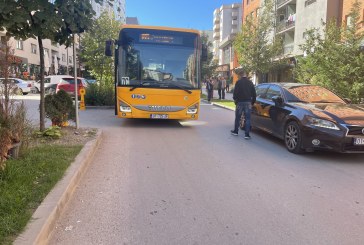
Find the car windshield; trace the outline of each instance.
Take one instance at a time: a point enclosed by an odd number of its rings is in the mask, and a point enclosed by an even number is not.
[[[345,104],[345,102],[339,97],[332,92],[320,86],[312,85],[297,85],[299,86],[295,86],[285,87],[285,95],[287,99],[288,102],[296,102],[317,103],[341,103]]]

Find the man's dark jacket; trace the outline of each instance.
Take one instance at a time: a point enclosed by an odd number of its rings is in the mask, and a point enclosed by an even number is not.
[[[256,99],[256,93],[255,88],[252,82],[246,77],[242,77],[241,79],[236,82],[234,89],[233,98],[235,102],[235,103],[242,102],[250,102],[253,104],[255,103]]]

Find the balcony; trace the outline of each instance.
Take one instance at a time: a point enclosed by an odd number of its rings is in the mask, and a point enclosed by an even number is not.
[[[232,20],[232,23],[231,23],[233,27],[237,27],[238,25],[238,21],[236,20]]]
[[[220,16],[215,16],[214,18],[214,22],[212,23],[216,24],[220,23]]]
[[[236,28],[232,28],[231,30],[231,34],[234,35],[238,33],[238,29]]]
[[[213,27],[213,31],[219,31],[220,29],[220,24],[215,24]]]
[[[296,0],[277,0],[277,9],[281,8],[287,4],[292,3],[296,3]]]
[[[236,11],[233,11],[232,14],[232,19],[236,20],[237,18],[238,20],[239,15],[240,14]]]
[[[220,37],[220,32],[214,32],[213,34],[213,38],[214,40],[218,40]]]
[[[233,3],[231,7],[233,8],[231,9],[237,9],[241,7],[241,5],[239,4]]]
[[[284,46],[284,53],[285,55],[290,54],[292,54],[294,49],[294,44],[292,44]]]
[[[294,31],[295,27],[295,21],[291,20],[293,21],[283,21],[278,23],[276,29],[276,34],[280,34],[287,31]]]

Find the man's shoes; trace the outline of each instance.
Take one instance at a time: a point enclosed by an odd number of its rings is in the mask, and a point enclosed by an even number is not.
[[[245,134],[244,139],[248,140],[251,139],[250,135],[246,135]]]
[[[238,132],[237,132],[233,130],[231,130],[231,134],[235,136],[238,136]]]

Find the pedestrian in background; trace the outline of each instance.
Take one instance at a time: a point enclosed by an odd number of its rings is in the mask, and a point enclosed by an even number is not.
[[[219,99],[220,101],[222,97],[222,88],[223,90],[222,81],[222,77],[218,77],[218,82],[217,86]]]
[[[239,131],[239,127],[242,114],[244,113],[244,119],[245,121],[244,126],[245,134],[244,139],[251,139],[250,133],[251,125],[251,121],[250,121],[252,105],[256,102],[256,93],[254,85],[251,80],[248,79],[246,72],[238,69],[237,74],[239,76],[239,80],[236,82],[233,95],[233,99],[236,105],[235,116],[234,128],[231,132],[231,134],[237,136]]]
[[[225,99],[225,95],[226,83],[226,79],[223,77],[221,77],[222,89],[221,91],[222,99]]]
[[[206,81],[206,82],[207,98],[210,103],[211,101],[211,100],[213,96],[213,86],[212,79],[209,79],[209,77]]]
[[[232,82],[232,77],[230,77],[226,82],[226,92],[227,92],[231,91],[228,89],[230,89],[230,85]]]

